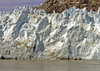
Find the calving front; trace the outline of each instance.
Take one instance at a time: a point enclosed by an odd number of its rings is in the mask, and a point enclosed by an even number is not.
[[[0,53],[2,58],[14,59],[21,60],[26,60],[43,59],[41,60],[48,59],[52,60],[59,59],[100,59],[100,20],[99,22],[100,16],[100,10],[99,8],[98,12],[94,12],[91,10],[89,14],[86,9],[87,8],[81,9],[76,9],[76,7],[73,7],[69,9],[67,9],[61,13],[56,13],[48,14],[43,10],[41,9],[37,10],[30,6],[26,6],[22,7],[16,7],[14,11],[11,13],[12,12],[7,13],[1,12],[0,17]]]

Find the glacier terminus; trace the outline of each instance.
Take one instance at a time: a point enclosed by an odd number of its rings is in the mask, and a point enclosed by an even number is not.
[[[97,12],[92,11],[92,10],[89,12],[88,13],[86,8],[81,9],[75,8],[77,7],[72,7],[69,9],[67,9],[61,13],[55,13],[55,10],[52,14],[48,14],[42,9],[34,9],[34,7],[30,6],[26,6],[22,7],[16,7],[13,12],[4,12],[0,11],[0,57],[3,58],[21,60],[32,60],[36,59],[43,60],[48,60],[65,59],[69,59],[67,58],[74,59],[94,59],[99,60],[100,58],[100,7]]]

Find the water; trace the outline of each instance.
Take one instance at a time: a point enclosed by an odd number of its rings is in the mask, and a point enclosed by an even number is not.
[[[96,61],[86,60],[77,61],[73,60],[67,61],[68,60],[60,61],[20,61],[6,60],[0,60],[0,71],[100,71],[100,61]]]

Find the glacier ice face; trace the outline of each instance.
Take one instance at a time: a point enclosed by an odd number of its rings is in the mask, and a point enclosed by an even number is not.
[[[0,56],[4,57],[5,58],[10,58],[14,59],[23,60],[44,59],[51,59],[49,60],[58,59],[77,58],[77,59],[81,58],[82,59],[100,59],[100,26],[99,22],[100,24],[99,18],[100,20],[100,9],[99,7],[98,12],[94,12],[91,10],[89,14],[86,9],[87,8],[81,9],[76,9],[76,7],[73,7],[69,9],[67,9],[61,13],[56,13],[48,14],[43,10],[41,9],[37,10],[35,9],[31,6],[25,6],[23,7],[16,7],[13,12],[1,12],[0,10]]]

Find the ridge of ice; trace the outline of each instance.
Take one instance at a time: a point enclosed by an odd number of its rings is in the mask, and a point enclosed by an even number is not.
[[[26,6],[22,7],[16,7],[13,12],[1,12],[0,10],[0,55],[6,58],[6,57],[10,57],[13,59],[23,59],[21,60],[28,59],[52,59],[73,58],[92,59],[100,59],[100,9],[99,7],[98,12],[93,12],[92,9],[88,15],[86,8],[80,9],[76,9],[76,7],[73,7],[69,9],[67,9],[61,13],[56,13],[48,14],[43,10],[41,9],[37,10],[35,9],[31,6]]]

